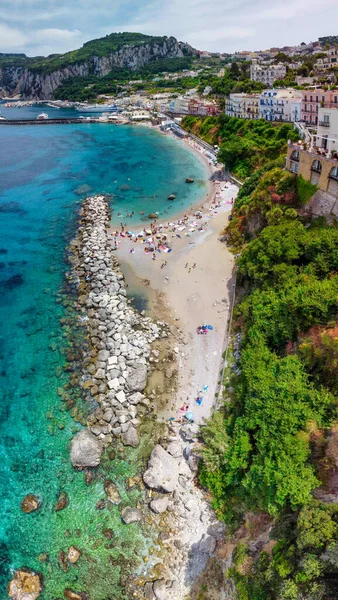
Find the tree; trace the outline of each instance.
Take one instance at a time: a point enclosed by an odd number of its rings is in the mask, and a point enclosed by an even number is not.
[[[337,532],[337,525],[331,518],[330,514],[319,506],[313,505],[315,506],[304,507],[300,512],[297,523],[297,544],[299,549],[312,549],[316,550],[323,548],[326,543],[331,540]]]

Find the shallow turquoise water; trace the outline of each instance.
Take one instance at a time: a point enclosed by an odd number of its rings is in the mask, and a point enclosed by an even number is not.
[[[85,190],[114,194],[112,207],[115,212],[135,211],[134,219],[139,220],[138,210],[163,212],[167,207],[167,196],[173,192],[185,206],[198,201],[205,191],[204,185],[187,186],[184,181],[187,175],[204,182],[206,175],[204,166],[178,142],[147,129],[93,124],[81,126],[0,127],[0,455],[1,518],[0,523],[0,599],[5,598],[11,571],[24,565],[42,571],[46,589],[40,597],[44,600],[61,598],[65,587],[89,593],[90,600],[106,600],[118,597],[121,563],[147,552],[139,525],[122,526],[117,508],[112,506],[101,511],[95,509],[96,502],[104,497],[103,480],[108,475],[121,486],[125,503],[135,503],[137,492],[123,492],[125,476],[136,473],[135,452],[104,464],[94,484],[87,488],[82,473],[75,473],[70,464],[68,445],[73,434],[80,427],[64,409],[56,390],[68,380],[59,367],[64,363],[67,340],[59,322],[66,312],[62,304],[56,302],[64,278],[66,246],[75,229],[77,211]],[[58,563],[59,551],[66,551],[72,543],[83,552],[78,564],[64,573]],[[28,516],[21,512],[20,503],[27,492],[41,497],[42,509]],[[53,509],[59,490],[68,492],[70,504],[63,512],[55,513]],[[106,527],[114,530],[113,540],[109,542],[101,533]],[[42,553],[48,553],[48,562],[40,562],[37,556]]]

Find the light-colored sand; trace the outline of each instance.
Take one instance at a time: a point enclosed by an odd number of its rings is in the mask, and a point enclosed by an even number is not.
[[[228,216],[232,205],[231,200],[236,197],[238,188],[230,183],[211,184],[215,192],[219,190],[217,198],[220,207],[216,208],[210,201],[204,204],[202,210],[203,218],[197,221],[193,217],[183,231],[170,232],[168,228],[162,230],[167,234],[169,243],[172,249],[170,253],[156,253],[156,260],[152,260],[152,255],[145,252],[145,245],[126,238],[118,238],[120,242],[116,255],[122,263],[127,263],[129,267],[140,280],[149,280],[151,289],[164,294],[165,304],[182,331],[183,335],[176,348],[179,368],[178,390],[172,406],[163,414],[163,418],[182,417],[179,408],[186,403],[195,416],[195,422],[199,423],[209,416],[214,402],[220,373],[228,313],[232,288],[233,257],[225,245],[218,239],[228,220]],[[195,328],[204,324],[209,324],[214,328],[206,335],[198,335]],[[199,225],[203,224],[203,231],[196,230],[188,236],[184,235],[192,228],[189,224],[194,221]],[[208,390],[202,392],[203,402],[201,406],[196,405],[195,400],[204,386],[208,386]],[[165,267],[161,268],[163,261],[168,261]]]

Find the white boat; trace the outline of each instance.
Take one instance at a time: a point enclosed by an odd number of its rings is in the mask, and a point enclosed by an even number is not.
[[[47,120],[49,118],[47,113],[42,113],[37,116],[37,120]]]
[[[76,111],[77,110],[83,113],[96,113],[109,112],[113,112],[117,113],[119,108],[115,105],[110,105],[96,104],[94,105],[83,105],[76,107]]]
[[[6,119],[2,114],[0,110],[0,112],[0,120],[6,120]]]

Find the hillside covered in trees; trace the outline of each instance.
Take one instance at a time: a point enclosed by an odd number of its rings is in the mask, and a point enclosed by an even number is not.
[[[283,169],[283,156],[269,161],[257,146],[259,158],[251,164],[252,174],[241,188],[233,210],[233,218],[227,227],[228,243],[237,255],[237,300],[234,313],[233,335],[234,347],[226,374],[223,406],[203,428],[204,451],[199,481],[211,491],[216,514],[228,524],[228,542],[233,551],[232,565],[227,574],[235,583],[239,600],[333,600],[338,597],[338,433],[337,407],[338,391],[338,227],[321,219],[308,220],[298,217],[298,210],[313,194],[316,188]],[[252,144],[252,130],[248,128],[241,142]]]

